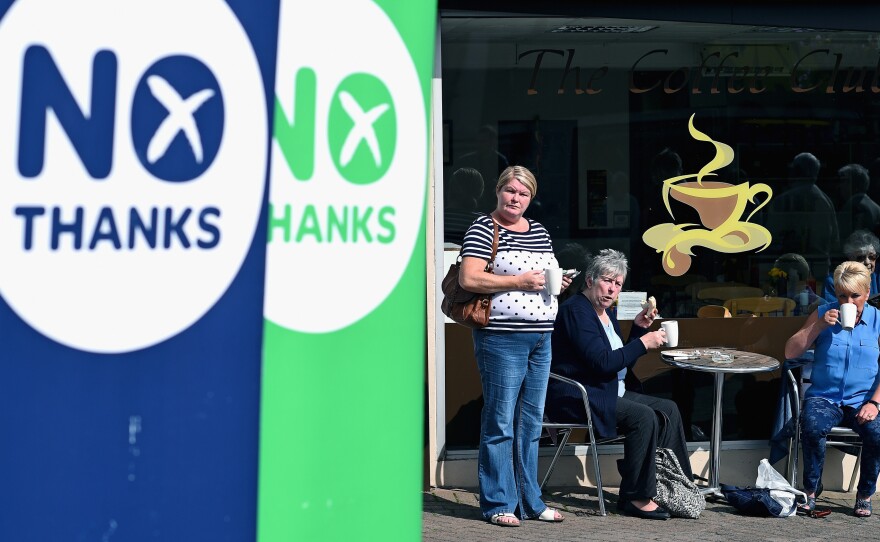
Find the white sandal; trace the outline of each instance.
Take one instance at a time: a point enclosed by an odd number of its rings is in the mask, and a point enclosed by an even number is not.
[[[564,516],[557,510],[553,508],[547,507],[542,513],[535,518],[541,521],[550,522],[561,522],[564,520]]]
[[[507,512],[494,514],[490,518],[490,523],[501,526],[508,527],[519,527],[520,523],[519,519],[513,513]]]

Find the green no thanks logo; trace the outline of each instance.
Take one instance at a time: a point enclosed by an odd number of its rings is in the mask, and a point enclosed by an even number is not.
[[[354,73],[342,80],[335,90],[327,117],[327,128],[329,151],[336,169],[343,178],[354,184],[370,184],[383,177],[393,161],[397,143],[397,115],[391,95],[385,84],[375,76],[364,73]],[[298,180],[311,179],[314,167],[314,137],[316,77],[312,69],[302,68],[297,72],[293,123],[288,120],[276,97],[275,116],[275,136],[291,171]]]

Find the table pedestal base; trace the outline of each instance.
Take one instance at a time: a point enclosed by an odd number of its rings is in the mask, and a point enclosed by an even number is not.
[[[708,487],[700,489],[706,498],[724,498],[723,494],[720,490],[719,474],[720,470],[720,457],[722,437],[722,398],[724,379],[724,374],[717,371],[714,375],[714,402],[713,415],[709,456],[709,478]]]
[[[714,373],[714,399],[708,469],[708,484],[700,489],[704,496],[715,499],[724,499],[719,480],[722,439],[722,399],[725,373],[751,373],[772,371],[780,366],[778,361],[768,356],[721,347],[709,347],[709,350],[670,350],[661,354],[661,359],[670,365],[684,369]]]

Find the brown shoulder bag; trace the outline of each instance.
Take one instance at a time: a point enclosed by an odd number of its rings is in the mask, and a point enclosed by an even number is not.
[[[468,291],[461,287],[459,280],[459,273],[462,257],[459,252],[456,262],[451,265],[441,285],[444,298],[441,304],[441,309],[444,314],[459,324],[472,328],[482,328],[489,324],[492,294],[480,294]],[[499,240],[499,228],[493,217],[494,233],[492,255],[485,269],[487,273],[492,273]]]

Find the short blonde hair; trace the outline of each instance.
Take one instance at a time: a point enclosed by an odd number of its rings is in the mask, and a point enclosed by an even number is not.
[[[835,292],[840,291],[845,291],[855,293],[862,293],[866,295],[870,294],[870,272],[861,262],[845,261],[834,270],[833,277]]]
[[[509,166],[501,173],[498,179],[495,190],[497,193],[512,180],[517,180],[529,189],[532,199],[536,198],[537,190],[537,182],[533,173],[525,167],[521,166]]]

